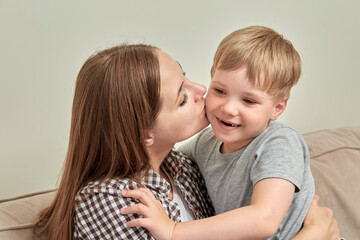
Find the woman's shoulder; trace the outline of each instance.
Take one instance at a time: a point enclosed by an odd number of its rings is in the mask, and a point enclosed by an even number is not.
[[[105,236],[109,236],[105,239],[137,239],[141,237],[145,239],[153,239],[150,234],[146,229],[138,228],[129,228],[126,224],[129,219],[134,219],[138,216],[132,214],[125,216],[120,213],[120,208],[128,207],[139,201],[135,199],[122,197],[121,192],[123,190],[138,187],[137,183],[131,180],[123,178],[114,178],[112,179],[105,179],[101,181],[94,181],[90,182],[78,192],[75,198],[76,199],[74,221],[74,235],[76,239],[84,239],[90,236],[92,236],[97,239],[101,239]]]
[[[198,171],[198,168],[196,162],[194,161],[185,154],[177,150],[173,149],[168,155],[163,163],[163,165],[167,168],[165,169],[169,169],[177,174],[177,172],[181,169],[185,168],[189,170]]]
[[[129,179],[123,178],[107,178],[107,179],[92,181],[87,184],[82,188],[78,192],[75,197],[76,205],[86,202],[91,203],[91,201],[95,199],[100,197],[104,199],[107,198],[122,198],[121,194],[122,190],[134,189],[140,186],[134,181]]]
[[[131,188],[132,187],[138,187],[136,182],[132,180],[125,178],[107,178],[107,179],[92,181],[90,182],[77,193],[79,194],[106,193],[115,194],[120,193],[120,196],[122,190]]]

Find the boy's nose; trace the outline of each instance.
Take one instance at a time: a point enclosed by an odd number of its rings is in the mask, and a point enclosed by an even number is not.
[[[228,101],[221,106],[221,111],[225,114],[231,116],[237,116],[239,113],[239,109],[232,101]]]

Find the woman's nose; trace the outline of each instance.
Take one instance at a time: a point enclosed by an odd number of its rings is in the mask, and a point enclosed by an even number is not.
[[[195,101],[197,101],[201,99],[202,99],[205,94],[207,90],[206,86],[202,84],[194,83],[195,95]]]

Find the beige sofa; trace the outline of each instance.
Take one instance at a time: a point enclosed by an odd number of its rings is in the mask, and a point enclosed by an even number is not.
[[[320,204],[331,208],[334,212],[343,236],[349,240],[356,240],[360,239],[360,126],[356,127],[348,127],[330,130],[325,130],[309,133],[304,135],[309,147],[311,156],[311,167],[315,179],[316,191],[320,196]],[[54,190],[52,191],[42,192],[18,197],[10,199],[0,200],[0,240],[9,240],[32,239],[31,234],[31,228],[34,219],[41,209],[49,205],[55,194]]]

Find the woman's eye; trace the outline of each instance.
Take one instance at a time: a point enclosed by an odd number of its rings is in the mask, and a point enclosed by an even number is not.
[[[188,99],[188,95],[185,93],[184,92],[183,98],[184,98],[182,102],[181,102],[179,106],[181,107],[185,105],[187,103]]]
[[[243,101],[248,104],[255,104],[255,101],[254,101],[250,99],[244,99]]]

